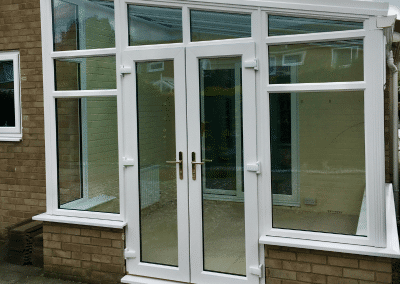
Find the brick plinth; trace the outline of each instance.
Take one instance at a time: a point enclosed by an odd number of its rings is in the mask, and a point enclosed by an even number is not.
[[[393,259],[358,255],[322,251],[274,246],[265,246],[266,284],[305,284],[309,283],[332,284],[363,284],[392,283],[393,273],[392,267],[395,263]]]
[[[109,284],[116,283],[120,283],[120,279],[125,275],[125,260],[123,255],[124,247],[124,238],[125,234],[123,229],[114,229],[64,224],[44,222],[43,230],[44,269],[47,276],[98,284],[105,283]]]

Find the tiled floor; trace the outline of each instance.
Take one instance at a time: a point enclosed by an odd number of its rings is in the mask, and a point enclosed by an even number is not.
[[[50,278],[44,277],[44,273],[42,268],[38,268],[31,265],[17,265],[11,264],[5,261],[7,250],[6,244],[0,240],[0,284],[77,284],[81,282],[66,281],[59,279]]]

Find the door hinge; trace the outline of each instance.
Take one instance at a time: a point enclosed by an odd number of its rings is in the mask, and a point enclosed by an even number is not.
[[[122,160],[122,162],[121,162],[123,166],[127,167],[128,166],[134,166],[134,161],[133,159],[129,159],[124,157]]]
[[[132,72],[132,68],[128,66],[123,66],[123,64],[120,68],[120,75],[122,76],[126,74],[131,74]]]
[[[258,65],[258,59],[256,58],[254,59],[245,61],[244,63],[244,67],[247,68],[254,68],[254,70],[258,70],[259,66]]]
[[[263,275],[263,264],[261,264],[257,267],[253,267],[255,266],[248,268],[250,269],[250,273],[254,275],[257,275],[260,279]]]
[[[246,166],[246,170],[252,172],[257,172],[255,173],[260,174],[261,172],[261,165],[259,161],[255,162],[257,163],[251,164],[247,164]]]
[[[136,252],[132,250],[126,249],[124,251],[124,257],[125,259],[132,258],[136,258]]]

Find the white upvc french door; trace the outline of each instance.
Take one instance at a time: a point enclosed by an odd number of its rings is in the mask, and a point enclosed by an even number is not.
[[[186,163],[187,157],[185,63],[185,51],[183,47],[174,48],[149,48],[123,52],[123,61],[124,67],[131,68],[131,74],[124,76],[122,85],[124,101],[123,109],[127,132],[125,141],[125,149],[130,150],[134,163],[134,167],[126,167],[127,187],[127,216],[128,222],[126,248],[134,254],[132,258],[127,258],[126,267],[129,274],[186,282],[190,282],[189,265],[188,191]],[[175,168],[174,161],[181,161]],[[165,138],[164,134],[174,137]]]
[[[171,47],[137,48],[123,52],[123,64],[126,70],[131,68],[131,73],[122,78],[124,129],[128,130],[125,136],[124,145],[133,160],[133,167],[125,167],[125,174],[127,185],[127,215],[128,221],[126,247],[128,252],[126,266],[128,274],[188,283],[211,284],[259,284],[259,277],[249,271],[259,266],[258,249],[257,174],[246,170],[246,165],[256,163],[255,90],[255,68],[245,68],[246,62],[255,61],[255,45],[251,41],[242,43],[204,44]]]
[[[242,43],[238,44],[207,44],[188,46],[186,50],[188,145],[188,164],[194,162],[203,162],[189,167],[189,198],[191,283],[231,283],[258,283],[259,277],[249,272],[249,267],[258,267],[258,247],[257,178],[255,173],[246,171],[245,166],[256,162],[255,109],[255,72],[253,68],[245,68],[244,63],[255,59],[255,43]],[[204,189],[231,190],[240,191],[244,199],[230,199],[220,193],[220,199],[215,195],[210,198]],[[196,180],[192,177],[196,169]],[[231,88],[235,94],[228,94]],[[210,124],[216,124],[220,127],[214,127]],[[225,104],[219,103],[225,99]]]

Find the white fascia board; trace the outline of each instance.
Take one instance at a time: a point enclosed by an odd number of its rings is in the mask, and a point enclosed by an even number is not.
[[[188,2],[199,3],[210,3],[226,5],[252,6],[276,9],[295,10],[301,10],[309,12],[318,12],[347,14],[371,16],[388,16],[389,4],[381,2],[359,1],[338,0],[334,1],[330,0],[279,0],[281,1],[273,0],[200,0],[191,0]]]
[[[265,236],[261,236],[259,240],[259,244],[282,246],[327,251],[363,255],[400,259],[400,255],[399,240],[397,228],[396,215],[394,203],[393,189],[392,184],[385,184],[386,204],[386,229],[387,247],[382,248],[358,245],[345,244],[329,242],[287,238],[283,237]]]
[[[43,213],[32,217],[33,220],[40,221],[58,223],[81,225],[100,227],[110,228],[123,229],[127,224],[126,222],[109,220],[95,219],[75,217],[65,216],[52,215],[45,213]]]

